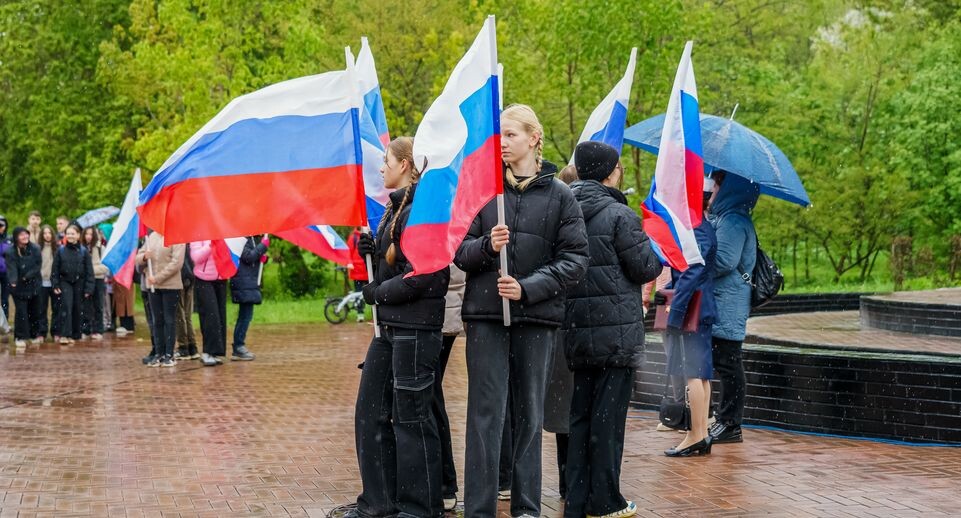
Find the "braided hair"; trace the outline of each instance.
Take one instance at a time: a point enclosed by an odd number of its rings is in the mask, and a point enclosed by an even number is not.
[[[420,177],[420,173],[414,165],[413,154],[413,138],[404,136],[396,138],[388,145],[389,152],[399,161],[407,161],[411,168],[411,184],[416,184]],[[396,260],[397,251],[396,250],[396,228],[401,212],[410,199],[411,195],[412,189],[408,186],[398,207],[391,207],[392,215],[388,232],[388,237],[390,245],[385,255],[385,259],[389,265],[393,266]]]

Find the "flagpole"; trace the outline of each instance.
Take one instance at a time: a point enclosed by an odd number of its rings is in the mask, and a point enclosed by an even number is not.
[[[500,146],[500,113],[503,101],[501,80],[502,76],[502,68],[498,62],[496,40],[496,25],[494,16],[490,15],[487,20],[491,24],[490,37],[491,63],[491,70],[496,79],[494,83],[495,88],[492,94],[492,104],[496,107],[493,124],[495,143],[495,158],[492,172],[495,174],[500,187],[496,196],[496,201],[498,221],[498,225],[506,225],[506,219],[503,190],[503,182],[500,159],[498,154]],[[503,245],[499,253],[500,267],[500,276],[509,276],[507,254],[507,245]],[[502,297],[502,309],[504,326],[511,326],[510,301],[506,297]]]
[[[257,281],[257,285],[260,286],[262,279],[264,267],[265,262],[261,261],[259,267],[259,269]],[[265,237],[269,236],[265,232],[264,237]]]
[[[154,276],[154,273],[151,259],[147,259],[148,273],[151,278]],[[155,288],[153,282],[148,280],[150,283],[149,290],[150,288],[151,293],[155,293]]]
[[[358,86],[355,68],[355,61],[348,45],[345,49],[345,57],[352,90],[354,94],[354,102],[358,105],[351,110],[352,115],[351,119],[352,123],[353,137],[355,142],[356,158],[359,167],[363,168],[363,160],[360,145],[359,111],[362,101]],[[379,326],[376,301],[369,306],[371,307],[375,338],[380,338],[381,334]],[[370,254],[365,254],[365,261],[368,274],[368,283],[374,282],[373,275],[372,258]],[[366,209],[363,209],[363,218],[364,224],[361,230],[364,234],[370,232],[367,219]],[[363,178],[361,178],[360,183],[362,190],[364,187]]]

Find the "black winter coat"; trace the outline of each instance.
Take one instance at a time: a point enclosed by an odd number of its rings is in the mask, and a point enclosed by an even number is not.
[[[40,247],[33,243],[28,243],[22,252],[16,244],[6,251],[5,256],[9,284],[16,284],[16,288],[11,292],[15,298],[27,299],[39,295],[42,283],[41,272],[42,257]]]
[[[599,182],[591,180],[574,182],[571,187],[584,215],[589,245],[590,261],[586,276],[568,293],[567,308],[563,334],[568,365],[571,369],[607,367],[640,367],[643,360],[644,344],[644,330],[641,289],[643,284],[654,279],[660,274],[662,267],[644,232],[638,215]]]
[[[537,178],[522,193],[510,187],[505,178],[504,196],[506,223],[510,231],[510,242],[508,246],[508,273],[518,281],[522,288],[522,300],[510,302],[511,321],[558,327],[563,323],[566,293],[583,277],[588,263],[587,238],[581,210],[567,185],[555,178],[556,166],[545,161]],[[462,310],[463,321],[478,320],[503,321],[502,301],[497,288],[499,260],[490,243],[490,231],[497,223],[496,199],[485,206],[474,220],[455,256],[455,264],[467,273],[466,289]]]
[[[260,259],[267,251],[267,246],[259,242],[255,242],[254,238],[248,236],[240,258],[240,262],[235,276],[230,279],[231,294],[232,302],[239,304],[245,303],[256,304],[261,304],[262,300],[261,286],[257,283],[260,270]]]
[[[78,285],[86,295],[91,295],[94,290],[95,282],[91,257],[88,251],[80,245],[68,243],[60,248],[54,255],[54,259],[51,276],[52,288],[61,289],[62,283]]]
[[[367,299],[368,304],[376,302],[379,323],[401,328],[429,330],[441,330],[444,322],[445,310],[445,297],[449,283],[450,271],[447,267],[435,273],[406,277],[413,269],[400,248],[400,237],[409,217],[416,183],[406,188],[399,189],[390,194],[390,204],[381,221],[375,241],[376,253],[373,259],[374,273],[372,286],[365,289],[364,294],[373,293],[373,300]],[[399,207],[407,189],[411,189],[410,197],[400,212],[396,225],[392,225],[395,207]],[[395,243],[395,261],[393,265],[387,264],[386,255],[391,243]]]

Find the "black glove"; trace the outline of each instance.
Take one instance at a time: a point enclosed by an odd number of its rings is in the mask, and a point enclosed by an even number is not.
[[[369,233],[363,233],[358,236],[357,247],[358,252],[362,257],[369,255],[374,256],[376,251],[375,242],[373,236]]]
[[[375,291],[378,286],[378,284],[374,282],[370,282],[364,286],[362,291],[364,300],[367,304],[371,305],[375,305]]]
[[[664,293],[660,291],[656,291],[653,300],[655,305],[658,306],[665,305],[667,302],[667,298]]]

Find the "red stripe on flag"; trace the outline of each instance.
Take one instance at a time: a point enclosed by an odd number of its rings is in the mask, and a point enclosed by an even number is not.
[[[688,149],[685,149],[685,176],[687,192],[688,205],[692,229],[700,225],[702,219],[703,209],[703,194],[704,164],[702,158],[695,153]]]
[[[360,165],[348,165],[339,167],[268,173],[221,176],[187,180],[165,188],[147,203],[137,208],[143,223],[163,235],[166,245],[195,241],[269,233],[321,223],[336,225],[361,226],[365,216]]]
[[[648,235],[657,245],[666,260],[671,267],[679,271],[683,271],[687,269],[688,265],[683,252],[678,245],[670,228],[666,222],[654,213],[642,205],[643,221],[643,229]]]
[[[332,248],[321,233],[305,228],[298,228],[275,233],[277,236],[311,252],[323,258],[341,265],[345,266],[351,262],[350,253],[349,249],[340,250]]]
[[[425,274],[438,271],[449,265],[475,217],[497,194],[498,182],[502,182],[501,163],[499,159],[494,161],[491,155],[499,157],[499,135],[492,135],[484,144],[473,153],[465,157],[458,179],[458,183],[452,204],[450,222],[413,225],[407,227],[401,237],[401,248],[415,270],[407,276]],[[497,164],[496,175],[491,169],[492,162]]]
[[[237,267],[233,261],[231,252],[226,242],[222,239],[216,239],[211,241],[211,255],[214,261],[220,279],[228,279],[233,277],[237,271]]]

